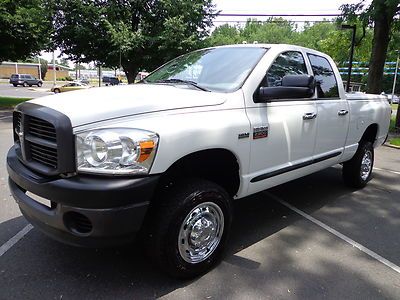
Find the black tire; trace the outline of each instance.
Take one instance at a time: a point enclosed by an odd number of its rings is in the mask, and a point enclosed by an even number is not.
[[[29,87],[31,87],[33,86],[29,84]]]
[[[25,81],[22,85],[24,86],[22,87],[27,87],[28,85],[27,81],[26,83]]]
[[[146,252],[150,259],[170,275],[177,278],[192,278],[203,274],[219,263],[222,258],[223,254],[228,238],[232,220],[232,211],[229,195],[221,187],[214,183],[206,180],[198,179],[192,179],[179,182],[172,187],[167,191],[161,194],[153,210],[149,214],[145,223],[145,244]],[[200,240],[205,236],[199,238],[199,242],[207,243],[207,241],[214,241],[219,240],[219,243],[210,243],[206,245],[205,255],[200,254],[201,259],[197,262],[188,262],[189,254],[184,258],[181,253],[184,247],[194,247],[189,243],[191,234],[196,234],[194,229],[196,224],[204,225],[203,220],[217,220],[222,211],[223,216],[222,221],[223,226],[213,226],[205,227],[206,235],[206,242]],[[220,239],[214,237],[210,238],[210,228],[219,228],[211,233],[216,232],[217,237],[220,232]],[[191,218],[192,220],[192,226],[186,226]],[[185,244],[182,236],[183,236],[188,237]],[[208,224],[217,224],[218,222],[205,223]],[[202,217],[199,224],[199,219],[201,215]],[[208,248],[213,248],[212,252]],[[220,209],[218,214],[217,207]],[[210,206],[211,210],[207,207]]]
[[[13,84],[14,88],[15,87],[19,86],[17,84]]]
[[[60,89],[57,88],[52,91],[57,94],[58,93],[60,93]]]
[[[42,82],[38,82],[37,86],[40,87],[42,86]]]
[[[344,163],[342,173],[345,184],[350,187],[357,188],[361,188],[365,187],[369,180],[371,179],[374,160],[374,150],[372,142],[364,142],[362,141],[359,146],[357,152],[351,160]],[[369,158],[365,156],[369,154],[370,161],[369,168],[366,163],[363,166],[363,158]]]

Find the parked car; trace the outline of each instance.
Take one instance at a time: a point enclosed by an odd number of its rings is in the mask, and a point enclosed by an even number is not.
[[[10,78],[9,83],[16,87],[19,85],[21,85],[25,87],[29,86],[30,87],[34,85],[41,87],[43,83],[42,80],[40,80],[33,76],[29,74],[12,74]]]
[[[120,80],[116,77],[113,77],[105,76],[102,78],[103,84],[104,82],[106,86],[111,85],[116,85],[120,84]]]
[[[10,189],[24,216],[37,228],[57,240],[74,245],[91,246],[105,246],[131,242],[138,232],[150,258],[173,277],[190,278],[206,272],[220,261],[227,244],[233,216],[232,201],[338,164],[343,164],[342,173],[345,184],[354,188],[363,188],[371,178],[374,160],[374,149],[384,142],[388,133],[391,110],[387,100],[380,95],[346,94],[339,71],[331,58],[326,54],[302,47],[289,45],[247,44],[202,49],[179,57],[157,69],[139,84],[87,90],[61,95],[55,100],[52,95],[19,104],[14,111],[14,145],[6,155]],[[46,199],[46,205],[38,202],[26,191]]]
[[[392,94],[388,94],[386,95],[389,102],[389,103],[394,104],[399,104],[399,97],[397,95],[393,95],[393,99],[392,96]]]
[[[90,84],[90,81],[86,78],[81,78],[73,81],[79,83],[80,83],[88,85]]]
[[[86,89],[92,87],[85,84],[77,82],[71,82],[73,83],[68,83],[64,85],[61,86],[57,85],[51,88],[51,91],[55,93],[58,93],[72,91]]]

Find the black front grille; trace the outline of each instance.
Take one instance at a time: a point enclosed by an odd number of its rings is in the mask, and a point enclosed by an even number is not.
[[[57,163],[58,159],[57,154],[57,150],[49,147],[43,146],[45,145],[35,144],[30,142],[29,144],[30,152],[32,160],[36,161],[43,164],[55,169],[57,168]]]
[[[32,160],[45,165],[56,170],[58,165],[57,144],[57,137],[55,127],[50,123],[46,121],[32,116],[26,117],[27,140],[30,141],[26,144],[27,148],[26,151],[30,152],[30,157]]]
[[[19,142],[19,138],[18,134],[21,130],[22,126],[22,115],[20,112],[16,111],[15,110],[13,114],[13,118],[14,136],[14,140],[17,142]]]
[[[20,112],[16,112],[15,115],[16,128],[17,132],[21,132],[20,131],[22,127],[22,114]]]
[[[27,166],[33,170],[43,174],[52,176],[62,174],[75,172],[75,157],[74,140],[71,123],[68,117],[61,113],[50,108],[30,103],[24,103],[19,105],[13,116],[15,151],[20,160]]]
[[[56,131],[53,125],[50,123],[44,120],[34,117],[30,117],[29,119],[28,130],[29,134],[30,134],[36,137],[54,142],[56,142]]]

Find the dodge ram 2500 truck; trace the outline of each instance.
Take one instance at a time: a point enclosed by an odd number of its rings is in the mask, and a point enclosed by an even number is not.
[[[179,57],[160,67],[139,84],[86,90],[43,97],[18,105],[13,114],[14,145],[8,152],[7,161],[10,189],[23,214],[34,226],[55,239],[70,244],[96,247],[130,242],[137,233],[151,258],[170,274],[179,277],[192,277],[207,271],[219,261],[226,246],[232,220],[231,200],[244,197],[337,164],[342,164],[344,183],[360,189],[370,180],[374,158],[374,148],[382,144],[387,136],[391,109],[383,96],[362,94],[346,94],[337,68],[330,57],[314,50],[288,45],[228,45],[227,46],[198,50]]]

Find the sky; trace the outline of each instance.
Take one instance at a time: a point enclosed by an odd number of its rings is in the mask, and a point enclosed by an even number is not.
[[[360,2],[360,0],[266,0],[262,1],[258,0],[216,0],[212,1],[217,5],[217,10],[222,10],[222,13],[247,14],[336,14],[340,13],[339,8],[342,4],[354,4]],[[224,21],[239,20],[243,21],[247,17],[217,17],[215,24],[217,26],[226,22]],[[293,20],[304,21],[306,19],[310,21],[315,20],[321,20],[321,17],[314,18],[312,17],[292,17],[289,19]],[[366,0],[366,3],[370,3],[370,0]]]
[[[352,4],[357,3],[361,0],[213,0],[217,7],[217,10],[221,10],[221,13],[242,14],[336,14],[340,13],[338,8],[343,4]],[[230,21],[235,21],[228,23],[233,24],[238,21],[245,21],[248,17],[225,17],[219,16],[214,21],[214,26],[219,26]],[[290,20],[304,21],[305,19],[311,21],[321,20],[321,17],[290,17]],[[52,59],[52,54],[43,52],[41,56],[49,61]],[[56,51],[56,59],[60,55],[60,51]],[[370,3],[372,0],[366,0],[366,3]],[[256,19],[263,20],[262,16]]]

